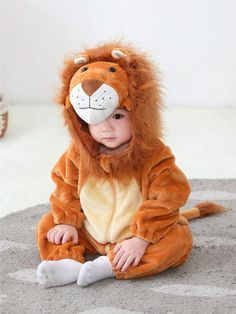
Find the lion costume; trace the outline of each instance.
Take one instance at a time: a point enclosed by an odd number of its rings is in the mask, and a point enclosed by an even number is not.
[[[222,207],[209,203],[202,204],[195,208],[180,214],[179,210],[187,201],[190,191],[190,186],[185,176],[176,165],[174,155],[161,139],[161,117],[162,103],[158,73],[146,56],[130,46],[125,46],[118,42],[99,46],[77,54],[75,59],[67,59],[62,76],[62,85],[57,102],[62,105],[65,122],[68,127],[72,140],[71,144],[52,170],[52,178],[57,187],[50,197],[51,211],[42,218],[37,227],[37,241],[41,258],[45,260],[58,260],[68,258],[84,263],[86,254],[96,254],[107,255],[111,262],[114,257],[113,248],[118,243],[135,235],[149,242],[147,249],[138,266],[131,266],[124,272],[114,269],[116,279],[127,279],[153,275],[172,267],[179,266],[187,260],[192,246],[192,238],[187,219],[201,216],[224,210]],[[116,108],[126,108],[129,112],[132,131],[132,138],[128,147],[120,153],[114,154],[105,153],[100,144],[94,141],[88,130],[88,124],[95,124],[105,120]],[[58,245],[47,242],[47,232],[57,224],[69,224],[78,228],[79,244],[69,242]]]

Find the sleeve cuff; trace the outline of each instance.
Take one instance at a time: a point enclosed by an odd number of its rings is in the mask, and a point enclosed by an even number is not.
[[[135,226],[131,226],[130,230],[132,235],[143,239],[153,244],[155,244],[159,242],[169,231],[171,228],[171,226],[165,228],[161,230],[159,230],[155,232],[148,231],[147,229],[139,229]]]
[[[65,214],[67,213],[62,213],[58,215],[53,214],[54,222],[56,224],[66,224],[74,226],[79,229],[82,227],[84,220],[85,217],[83,213],[79,212],[81,213],[73,214],[70,213],[69,217]]]

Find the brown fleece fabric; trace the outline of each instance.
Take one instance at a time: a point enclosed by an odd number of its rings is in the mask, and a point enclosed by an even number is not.
[[[145,254],[137,267],[130,266],[126,272],[116,272],[117,279],[126,279],[152,275],[160,272],[170,267],[178,266],[185,262],[191,250],[192,244],[191,233],[186,219],[179,214],[179,208],[185,204],[190,192],[190,187],[185,176],[175,164],[175,159],[171,151],[161,140],[161,111],[162,105],[157,71],[145,55],[128,45],[124,46],[119,42],[99,46],[93,49],[88,49],[81,54],[87,56],[86,66],[92,71],[86,73],[86,80],[92,80],[94,76],[97,81],[104,81],[116,90],[120,100],[118,107],[126,107],[129,111],[132,130],[132,139],[127,149],[117,154],[101,154],[99,145],[93,140],[89,133],[87,124],[79,118],[69,101],[69,92],[74,85],[85,80],[84,75],[80,70],[85,64],[75,65],[72,60],[67,60],[62,75],[62,86],[57,100],[62,105],[65,122],[72,137],[72,143],[53,168],[52,178],[57,186],[50,198],[51,206],[51,212],[43,217],[37,227],[37,241],[41,258],[45,260],[57,260],[65,258],[71,258],[84,263],[86,254],[108,254],[111,261],[114,257],[113,250],[116,243],[101,244],[91,237],[85,228],[84,222],[86,218],[80,203],[80,191],[89,176],[94,176],[99,180],[111,180],[116,179],[122,182],[131,177],[135,178],[139,187],[143,202],[136,211],[130,223],[130,231],[133,236],[137,236],[150,242]],[[75,245],[71,242],[61,245],[49,244],[46,235],[56,224],[69,224],[77,227],[79,238],[79,244]],[[112,52],[116,47],[126,54],[127,58],[116,59],[112,56]],[[118,66],[124,70],[117,73],[114,81],[114,73],[105,72],[110,65]]]
[[[117,279],[129,279],[149,276],[154,275],[165,270],[166,268],[181,266],[187,259],[192,246],[192,236],[186,219],[181,216],[181,218],[167,233],[158,243],[149,245],[138,266],[130,266],[125,272],[119,271],[113,268]],[[100,244],[90,236],[84,227],[78,230],[79,242],[77,245],[70,242],[60,245],[52,244],[47,241],[47,232],[56,225],[50,212],[49,213],[44,216],[38,225],[37,236],[37,240],[42,260],[58,260],[68,258],[84,263],[86,255],[93,255],[97,254],[106,255],[107,247],[109,251],[108,256],[111,262],[114,257],[113,248],[115,247],[115,243]]]

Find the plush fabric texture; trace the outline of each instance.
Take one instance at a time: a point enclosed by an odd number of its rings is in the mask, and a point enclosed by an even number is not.
[[[126,185],[120,184],[118,180],[113,180],[113,185],[108,181],[97,180],[93,177],[89,177],[86,181],[81,190],[80,197],[81,204],[84,213],[87,218],[84,222],[86,229],[98,242],[103,243],[111,242],[113,243],[129,237],[131,236],[130,231],[130,222],[137,209],[142,203],[142,196],[140,192],[139,187],[135,179],[133,177]]]
[[[186,219],[179,213],[179,209],[187,202],[190,192],[190,187],[187,179],[175,163],[175,158],[169,147],[165,145],[161,139],[161,113],[162,105],[158,72],[153,65],[144,54],[130,46],[124,46],[119,42],[99,46],[76,55],[76,63],[72,60],[67,60],[62,75],[62,86],[57,100],[62,106],[65,121],[71,135],[72,143],[56,164],[52,171],[52,178],[57,186],[50,198],[51,206],[51,212],[42,218],[38,226],[37,237],[40,255],[43,260],[55,260],[71,258],[83,263],[87,253],[94,254],[108,255],[111,262],[114,257],[113,249],[117,241],[121,241],[130,236],[136,236],[146,240],[150,243],[139,265],[135,267],[130,266],[125,272],[114,271],[117,279],[127,279],[153,275],[171,267],[179,266],[186,261],[191,250],[192,244],[191,233]],[[128,148],[117,154],[102,153],[100,145],[93,140],[89,133],[87,123],[79,116],[70,100],[70,94],[74,87],[79,85],[90,96],[97,91],[104,82],[113,88],[119,96],[117,107],[125,107],[129,110],[132,132],[132,138]],[[83,199],[93,198],[96,191],[91,189],[84,189],[91,178],[101,185],[110,184],[115,190],[115,182],[119,182],[125,188],[129,187],[131,177],[136,181],[142,201],[137,203],[137,207],[127,219],[118,219],[116,224],[112,225],[112,218],[106,227],[110,230],[110,234],[115,233],[118,225],[121,231],[128,226],[129,232],[120,237],[102,240],[87,227],[89,222],[98,230],[102,225],[103,212],[96,216],[90,215],[96,202],[92,203],[89,211],[81,206],[80,194],[84,191]],[[47,242],[46,233],[57,224],[69,224],[78,228],[79,244],[75,245],[71,242],[61,245],[55,245]],[[94,211],[102,207],[102,197],[97,197],[97,207]],[[127,213],[131,212],[127,204]],[[113,201],[118,200],[115,195]],[[118,209],[114,209],[115,216]],[[107,70],[113,68],[112,72]]]

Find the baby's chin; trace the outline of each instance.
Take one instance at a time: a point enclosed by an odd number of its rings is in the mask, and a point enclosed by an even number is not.
[[[130,141],[130,140],[127,142],[121,143],[114,145],[108,145],[110,146],[103,144],[105,143],[101,143],[101,149],[100,147],[101,153],[113,155],[116,155],[121,153],[129,147]]]
[[[108,148],[112,149],[115,148],[119,147],[119,146],[123,144],[119,142],[115,139],[106,139],[101,141],[100,142],[100,143]]]
[[[121,146],[127,142],[125,141],[123,141],[115,137],[107,137],[109,138],[104,138],[99,141],[100,143],[101,144],[108,148],[109,149],[115,149]]]

